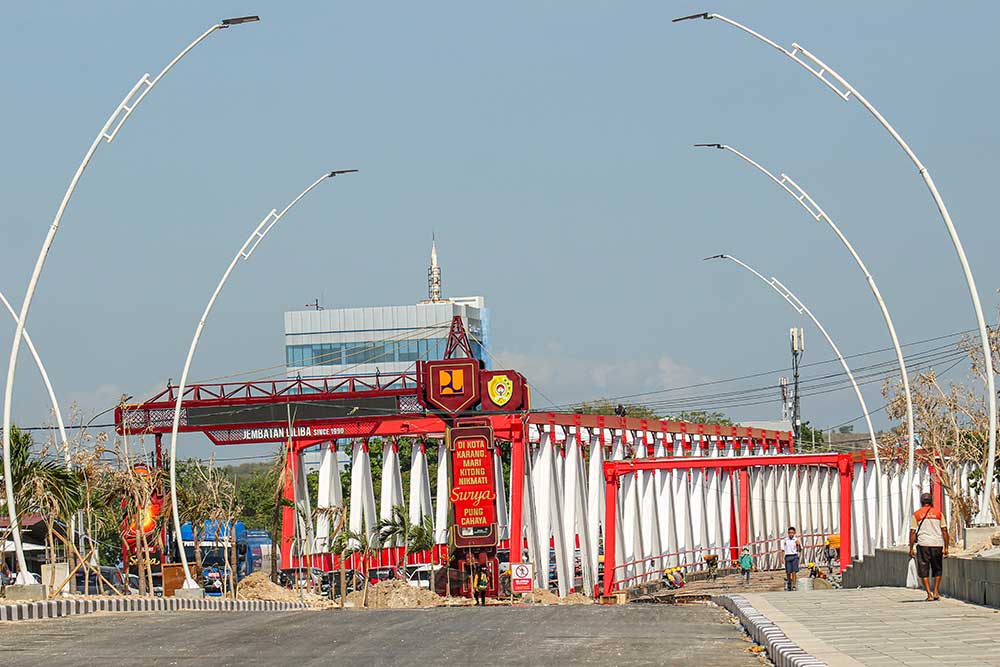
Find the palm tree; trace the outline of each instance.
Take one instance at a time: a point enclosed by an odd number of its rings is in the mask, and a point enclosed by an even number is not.
[[[332,551],[340,556],[342,561],[354,553],[361,554],[362,569],[364,573],[364,583],[362,603],[363,607],[367,607],[368,601],[368,593],[370,582],[367,571],[367,565],[372,553],[381,548],[381,538],[378,530],[369,533],[365,531],[355,531],[347,529],[340,532],[334,542]]]
[[[406,508],[401,504],[392,506],[389,518],[380,520],[376,525],[375,530],[383,544],[396,545],[401,541],[404,547],[403,564],[405,569],[406,559],[410,552],[409,543],[410,534],[413,527],[409,520]],[[394,570],[398,570],[399,566],[398,560],[394,565]]]
[[[48,561],[52,565],[49,586],[54,587],[56,551],[55,536],[56,523],[60,521],[68,525],[70,517],[84,504],[84,486],[79,474],[75,471],[67,469],[63,463],[30,456],[34,438],[29,434],[12,426],[9,452],[15,501],[19,513],[18,520],[28,512],[41,514],[46,524]]]

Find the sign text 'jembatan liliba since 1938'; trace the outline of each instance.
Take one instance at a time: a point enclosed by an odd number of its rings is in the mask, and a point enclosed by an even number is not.
[[[450,499],[454,512],[454,543],[457,548],[478,547],[491,547],[497,545],[496,502],[496,489],[494,484],[493,441],[492,429],[486,425],[449,428],[448,441],[452,459],[452,479]]]

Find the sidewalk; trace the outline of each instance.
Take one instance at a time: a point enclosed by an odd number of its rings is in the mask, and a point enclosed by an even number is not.
[[[1000,665],[1000,611],[947,599],[927,604],[924,592],[901,588],[866,588],[849,590],[803,591],[792,593],[748,593],[742,597],[781,628],[788,638],[809,654],[833,667],[853,667],[857,665],[888,666],[965,666]]]

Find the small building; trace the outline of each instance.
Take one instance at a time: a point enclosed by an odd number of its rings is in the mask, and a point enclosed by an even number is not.
[[[490,315],[483,296],[444,298],[441,293],[441,270],[438,264],[436,242],[433,242],[428,277],[428,299],[413,305],[397,306],[324,309],[317,303],[312,310],[289,311],[284,314],[284,330],[286,354],[286,372],[289,377],[301,377],[347,375],[386,375],[415,370],[417,360],[443,359],[450,324],[454,316],[461,316],[468,335],[474,356],[490,367],[488,351],[490,346]]]

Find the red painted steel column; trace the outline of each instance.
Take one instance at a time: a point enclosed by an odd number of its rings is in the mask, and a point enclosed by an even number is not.
[[[749,543],[749,523],[750,491],[749,474],[748,469],[744,468],[738,471],[739,487],[739,546],[740,548]]]
[[[291,549],[295,531],[294,485],[295,473],[295,455],[291,447],[286,447],[286,459],[284,471],[283,490],[282,497],[286,502],[282,508],[282,518],[280,548],[281,558],[281,568],[287,568],[292,567],[291,558]]]
[[[604,528],[604,570],[603,579],[604,595],[611,595],[613,588],[616,557],[616,534],[618,477],[613,475],[609,477],[606,472],[606,508]]]
[[[510,527],[510,563],[522,563],[523,543],[522,518],[523,510],[525,447],[525,422],[518,420],[519,424],[511,430],[511,463],[510,486],[511,490]]]
[[[944,510],[944,501],[943,488],[938,475],[934,466],[930,466],[929,470],[931,482],[931,491],[933,499],[934,507],[943,512]]]
[[[838,455],[838,469],[840,476],[840,568],[841,574],[851,563],[851,518],[852,498],[851,479],[853,471],[853,461],[851,455]]]

